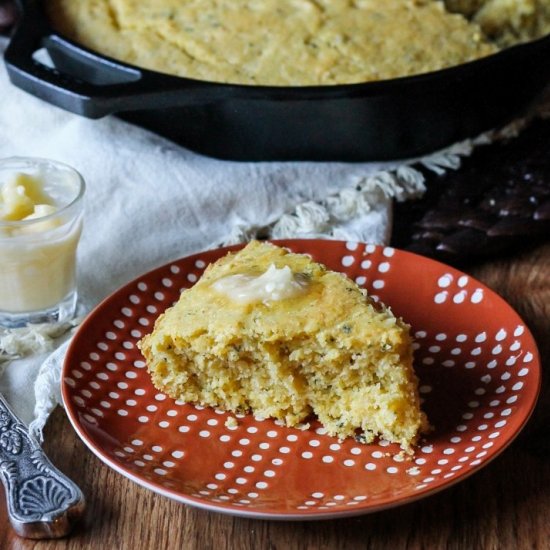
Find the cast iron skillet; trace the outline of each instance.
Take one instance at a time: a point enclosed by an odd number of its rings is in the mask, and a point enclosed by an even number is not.
[[[429,152],[503,123],[518,113],[541,92],[550,79],[550,36],[463,65],[417,76],[353,85],[286,87],[232,85],[200,81],[157,73],[119,62],[91,51],[56,34],[49,25],[39,0],[19,0],[21,17],[4,57],[11,81],[17,86],[53,104],[86,117],[95,118],[114,113],[127,120],[147,128],[198,152],[223,159],[264,161],[279,160],[363,161],[410,157]],[[32,55],[42,47],[46,47],[57,69],[51,69],[35,60]]]

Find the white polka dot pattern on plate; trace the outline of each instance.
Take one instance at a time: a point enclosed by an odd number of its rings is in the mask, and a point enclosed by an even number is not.
[[[461,304],[469,302],[471,304],[479,304],[483,301],[484,295],[483,289],[478,287],[476,283],[467,276],[463,275],[457,277],[451,273],[446,273],[438,277],[436,284],[438,290],[433,299],[435,304],[443,304],[450,300],[456,304]]]
[[[370,244],[361,246],[347,247],[347,251],[353,251],[354,255],[347,254],[342,259],[342,263],[344,268],[356,267],[360,270],[354,279],[359,286],[367,288],[370,292],[372,298],[378,302],[379,296],[372,291],[378,291],[384,289],[386,285],[385,276],[391,269],[391,262],[396,250],[388,246],[382,249]]]
[[[107,301],[98,315],[87,322],[100,326],[95,340],[80,336],[63,373],[65,401],[72,420],[78,423],[83,433],[101,449],[101,457],[154,489],[167,491],[180,501],[228,511],[329,517],[377,508],[380,503],[427,494],[485,464],[507,441],[518,414],[526,414],[538,373],[538,358],[530,335],[517,316],[485,314],[485,306],[498,299],[471,278],[439,264],[426,264],[424,271],[433,281],[423,297],[424,310],[414,309],[410,299],[391,300],[402,287],[403,276],[412,285],[406,256],[393,249],[355,243],[324,242],[313,256],[322,261],[325,250],[339,250],[329,267],[348,272],[356,282],[392,304],[413,326],[416,368],[420,379],[420,393],[427,412],[446,408],[446,424],[438,424],[438,414],[429,414],[436,432],[427,435],[413,457],[399,452],[399,448],[383,440],[367,446],[352,440],[337,441],[314,421],[309,429],[291,429],[271,420],[188,405],[173,400],[154,389],[135,343],[151,329],[157,316],[176,301],[181,288],[187,288],[198,279],[216,252],[210,252],[177,262],[144,276]],[[225,425],[228,416],[237,419],[237,426]],[[452,313],[458,308],[471,312],[468,316]],[[369,492],[375,479],[377,493]],[[432,313],[439,315],[437,324]]]

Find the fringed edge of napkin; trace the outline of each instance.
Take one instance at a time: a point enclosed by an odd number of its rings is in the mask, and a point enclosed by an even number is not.
[[[349,186],[320,201],[307,201],[299,204],[291,211],[284,214],[273,223],[263,226],[242,223],[236,224],[225,240],[218,244],[225,246],[246,242],[254,238],[271,238],[275,239],[296,238],[320,238],[364,241],[360,227],[352,222],[365,216],[377,209],[387,206],[392,199],[399,202],[421,197],[425,191],[425,177],[420,168],[424,168],[441,176],[448,170],[457,170],[461,165],[462,158],[470,156],[475,147],[492,143],[517,136],[535,116],[542,116],[543,112],[549,109],[548,102],[544,102],[524,117],[513,121],[501,129],[487,131],[477,137],[458,142],[438,152],[419,158],[407,160],[400,165],[390,169],[379,171],[369,176],[356,178]],[[386,244],[381,242],[372,244]]]
[[[80,323],[81,319],[79,316],[69,321],[60,323],[50,323],[36,324],[18,328],[4,328],[0,327],[0,370],[11,360],[27,357],[32,355],[50,352],[56,348],[60,337],[61,337]]]
[[[62,404],[60,379],[63,360],[72,335],[82,320],[82,310],[78,316],[66,322],[37,324],[24,327],[8,329],[0,327],[0,376],[11,361],[41,354],[50,353],[40,367],[35,381],[33,390],[35,395],[34,419],[29,425],[29,430],[34,437],[41,442],[43,441],[43,429],[50,414],[58,404]]]

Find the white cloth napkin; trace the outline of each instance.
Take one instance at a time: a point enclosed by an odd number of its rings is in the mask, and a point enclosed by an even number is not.
[[[261,228],[273,237],[326,237],[383,243],[388,241],[392,198],[402,200],[421,194],[424,189],[422,175],[407,163],[242,163],[218,161],[195,154],[149,132],[112,117],[99,120],[89,120],[54,107],[21,91],[10,84],[3,64],[0,68],[0,157],[19,156],[38,156],[65,162],[80,171],[86,182],[84,229],[78,252],[78,283],[81,308],[83,314],[121,285],[156,266],[191,253],[218,245],[246,240]],[[63,349],[44,361],[69,336],[68,327],[46,327],[30,331],[0,331],[0,363],[3,367],[0,389],[25,423],[36,420],[32,425],[38,437],[50,411],[58,401],[59,372],[63,358]],[[472,143],[468,141],[422,161],[435,171],[458,167],[460,156],[471,152]],[[0,55],[8,42],[0,40]]]

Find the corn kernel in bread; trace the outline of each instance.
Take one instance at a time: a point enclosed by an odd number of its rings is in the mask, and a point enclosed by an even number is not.
[[[409,450],[426,426],[426,418],[420,409],[416,378],[412,366],[412,349],[408,326],[393,315],[389,309],[375,305],[353,281],[343,275],[329,270],[304,255],[294,254],[274,245],[253,241],[240,252],[227,255],[208,267],[201,279],[190,289],[184,291],[176,304],[159,317],[151,334],[143,338],[139,344],[155,386],[173,398],[222,408],[229,411],[252,411],[257,415],[281,419],[289,426],[296,426],[315,414],[330,435],[341,437],[356,436],[368,444],[378,435]],[[267,294],[263,301],[255,295],[248,302],[242,288],[224,284],[235,280],[255,283],[270,270],[276,273],[289,275],[294,289],[289,296],[266,282]]]

